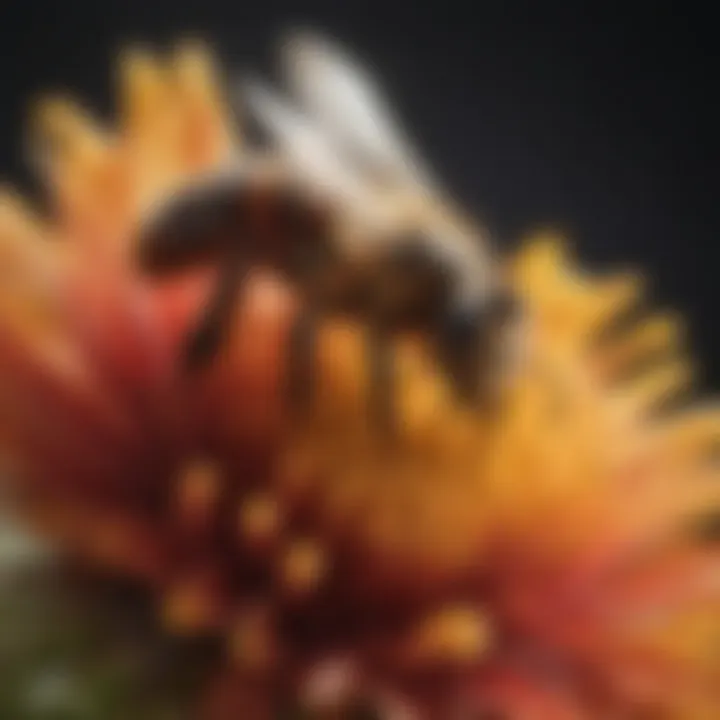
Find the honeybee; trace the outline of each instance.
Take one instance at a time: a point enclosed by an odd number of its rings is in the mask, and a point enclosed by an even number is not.
[[[222,263],[219,280],[202,318],[188,341],[185,358],[190,369],[204,366],[222,346],[232,310],[250,266],[269,266],[291,280],[303,295],[302,309],[291,333],[288,391],[296,401],[306,402],[311,394],[315,328],[322,313],[354,313],[371,328],[369,342],[374,411],[385,424],[391,416],[393,367],[389,334],[401,330],[420,331],[433,340],[439,359],[462,398],[474,403],[488,398],[516,353],[518,306],[505,281],[486,231],[463,217],[420,161],[369,78],[358,64],[331,42],[308,32],[295,32],[282,45],[281,64],[297,106],[257,80],[247,80],[239,87],[239,99],[269,136],[272,148],[244,156],[226,170],[202,179],[167,201],[148,221],[141,234],[140,263],[147,272],[160,273],[211,258]]]

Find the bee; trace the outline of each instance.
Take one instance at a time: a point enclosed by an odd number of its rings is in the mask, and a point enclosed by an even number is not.
[[[300,290],[304,300],[289,340],[288,392],[299,403],[307,402],[312,392],[314,340],[318,321],[324,313],[353,313],[368,323],[373,411],[385,425],[391,417],[393,367],[390,335],[398,331],[418,331],[432,339],[439,359],[462,399],[475,403],[490,396],[517,353],[518,303],[506,284],[486,231],[463,217],[423,165],[369,77],[354,60],[329,41],[307,32],[294,32],[282,46],[281,61],[295,104],[256,79],[241,83],[239,98],[271,139],[272,149],[245,155],[227,169],[200,180],[166,202],[145,224],[140,237],[140,264],[147,272],[162,273],[203,261],[221,262],[218,284],[188,342],[185,358],[189,369],[197,369],[210,361],[222,346],[234,306],[250,267],[265,266],[280,272]]]

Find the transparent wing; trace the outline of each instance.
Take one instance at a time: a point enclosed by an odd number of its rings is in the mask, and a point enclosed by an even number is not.
[[[421,188],[434,194],[439,194],[439,186],[411,144],[370,76],[360,65],[327,39],[306,31],[295,31],[286,36],[281,48],[281,64],[289,84],[301,103],[330,137],[353,153],[360,162],[384,179],[400,185]]]
[[[313,191],[338,203],[343,210],[357,218],[365,217],[377,203],[377,195],[369,189],[367,185],[351,172],[348,165],[322,131],[308,118],[294,108],[279,95],[258,81],[250,79],[241,85],[241,99],[277,144],[283,160],[289,164],[290,170]]]

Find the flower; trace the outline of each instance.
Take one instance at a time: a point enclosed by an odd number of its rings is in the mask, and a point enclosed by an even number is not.
[[[203,267],[163,283],[141,275],[134,264],[133,237],[148,208],[186,181],[243,151],[243,138],[229,120],[216,71],[204,47],[183,43],[166,63],[141,50],[125,54],[121,66],[121,119],[117,131],[102,128],[83,108],[57,97],[38,106],[33,147],[49,198],[47,218],[36,216],[8,191],[0,204],[0,250],[4,275],[0,293],[0,436],[23,516],[77,557],[142,581],[158,597],[160,615],[173,632],[216,634],[227,640],[227,670],[220,675],[202,711],[210,718],[266,718],[279,694],[325,707],[359,695],[369,696],[391,717],[450,717],[454,711],[495,713],[514,718],[712,718],[720,713],[720,547],[693,532],[699,518],[720,510],[720,491],[711,453],[720,427],[720,410],[712,403],[671,406],[691,380],[677,320],[631,313],[643,295],[636,274],[596,278],[580,271],[556,237],[542,233],[509,263],[512,283],[527,305],[526,362],[493,416],[459,406],[423,338],[395,337],[399,434],[390,444],[368,420],[363,326],[328,318],[320,331],[314,404],[301,419],[287,412],[282,396],[286,331],[299,302],[287,282],[258,268],[238,309],[229,346],[206,373],[188,377],[177,364],[180,343],[200,310],[214,271]]]

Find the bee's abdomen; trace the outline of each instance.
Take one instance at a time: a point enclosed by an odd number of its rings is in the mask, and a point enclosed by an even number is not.
[[[155,273],[170,271],[222,256],[229,250],[247,248],[248,259],[253,262],[285,265],[289,250],[296,244],[312,244],[329,241],[328,223],[324,212],[297,189],[285,185],[237,175],[212,178],[201,185],[186,190],[170,198],[141,230],[139,241],[140,263],[145,270]]]
[[[212,259],[224,251],[225,247],[241,237],[247,184],[237,179],[215,178],[202,185],[187,189],[171,197],[141,230],[139,240],[139,254],[141,266],[147,271],[157,273],[174,270]]]

